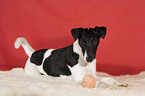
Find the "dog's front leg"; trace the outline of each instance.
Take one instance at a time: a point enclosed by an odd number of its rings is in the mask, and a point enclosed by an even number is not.
[[[81,84],[83,79],[86,75],[87,73],[87,71],[85,67],[86,66],[82,66],[78,64],[72,68],[71,69],[72,75],[72,79],[76,82],[80,84]]]
[[[88,63],[88,68],[87,66],[88,72],[87,74],[89,74],[93,76],[96,80],[96,86],[98,86],[99,82],[100,84],[101,78],[96,75],[96,60],[95,58],[92,62]]]
[[[96,60],[95,58],[92,62],[88,63],[88,69],[87,67],[88,71],[88,74],[92,75],[97,79],[99,79],[96,74]]]

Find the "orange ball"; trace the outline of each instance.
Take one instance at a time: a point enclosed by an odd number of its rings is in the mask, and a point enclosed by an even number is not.
[[[82,86],[85,87],[90,88],[94,88],[96,84],[96,80],[92,75],[88,75],[84,77],[82,81]]]

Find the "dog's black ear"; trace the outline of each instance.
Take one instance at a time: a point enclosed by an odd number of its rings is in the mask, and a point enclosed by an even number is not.
[[[73,36],[75,40],[80,37],[81,37],[83,29],[82,27],[78,28],[75,28],[71,30],[72,36]]]
[[[94,29],[98,34],[99,32],[100,39],[102,37],[104,39],[106,35],[106,27],[101,26],[103,27],[97,27],[97,25]]]

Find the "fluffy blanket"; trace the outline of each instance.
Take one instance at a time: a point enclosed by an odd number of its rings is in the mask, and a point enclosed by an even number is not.
[[[112,76],[105,73],[101,73],[99,72],[96,74],[100,77],[110,77],[114,78],[118,81],[123,83],[127,83],[128,85],[128,87],[104,87],[106,88],[100,87],[96,87],[91,89],[87,88],[83,88],[81,85],[77,84],[70,79],[62,78],[57,78],[45,76],[33,76],[26,74],[22,68],[16,68],[10,71],[1,71],[0,74],[0,96],[145,96],[145,72],[143,72],[137,75],[133,75],[117,76]]]

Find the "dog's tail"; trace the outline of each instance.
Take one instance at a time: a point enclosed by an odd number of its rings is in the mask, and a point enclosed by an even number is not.
[[[24,49],[26,54],[29,56],[35,51],[29,44],[27,41],[24,37],[21,37],[17,38],[14,45],[17,50],[22,44],[22,46]]]

